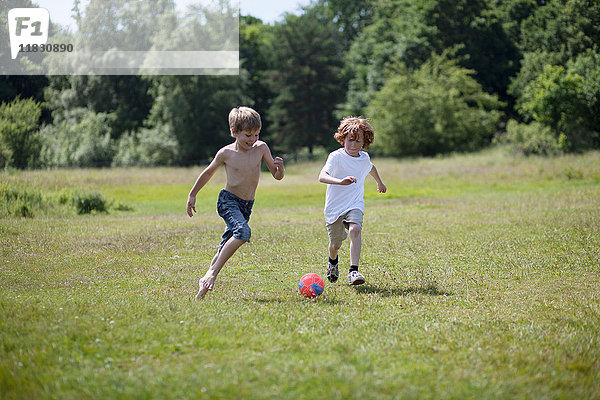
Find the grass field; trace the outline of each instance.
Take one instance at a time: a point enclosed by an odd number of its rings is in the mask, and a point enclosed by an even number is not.
[[[289,165],[283,182],[263,175],[251,220],[253,242],[242,247],[220,274],[214,290],[201,302],[193,302],[198,280],[212,258],[224,226],[215,211],[216,195],[225,182],[223,170],[198,195],[197,215],[191,220],[185,213],[187,193],[202,168],[188,168],[33,171],[0,173],[1,186],[38,196],[39,202],[31,207],[32,218],[16,218],[7,212],[0,220],[0,399],[199,399],[203,398],[336,399],[356,398],[441,399],[600,399],[600,152],[556,158],[516,158],[496,149],[475,154],[412,160],[374,159],[389,193],[378,194],[372,178],[367,185],[361,268],[367,279],[365,286],[348,287],[344,278],[326,286],[322,296],[310,301],[298,295],[298,278],[312,271],[324,276],[327,240],[322,214],[325,186],[316,182],[321,162]],[[98,191],[112,204],[123,204],[104,213],[78,215],[69,204],[55,200],[73,191]],[[341,266],[349,262],[347,242],[340,252]]]

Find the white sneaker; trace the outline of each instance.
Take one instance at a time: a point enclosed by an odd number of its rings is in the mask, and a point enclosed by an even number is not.
[[[360,285],[365,283],[365,279],[363,275],[357,271],[351,271],[348,276],[349,281],[349,285]]]

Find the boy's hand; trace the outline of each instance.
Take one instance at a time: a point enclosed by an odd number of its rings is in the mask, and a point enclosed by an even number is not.
[[[275,157],[274,159],[274,163],[278,169],[282,170],[283,169],[283,165],[284,163],[282,158],[280,157]]]
[[[377,190],[380,193],[386,193],[387,189],[384,183],[379,183],[378,182],[377,187],[378,185]]]
[[[353,176],[348,176],[344,178],[338,183],[341,185],[349,185],[357,182],[357,179]]]
[[[187,215],[188,213],[189,217],[193,217],[194,213],[196,213],[195,207],[196,197],[194,196],[190,196],[188,197],[187,206]]]

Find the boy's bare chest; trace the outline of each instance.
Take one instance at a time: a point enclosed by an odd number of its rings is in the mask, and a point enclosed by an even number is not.
[[[232,152],[226,163],[227,168],[233,172],[234,171],[237,173],[245,175],[248,174],[254,174],[260,170],[261,156],[260,151],[254,149],[246,152]]]
[[[252,149],[248,151],[231,151],[228,155],[225,161],[227,180],[226,189],[241,198],[249,200],[254,198],[256,188],[258,184],[260,176],[260,166],[262,158],[262,152],[258,149]]]

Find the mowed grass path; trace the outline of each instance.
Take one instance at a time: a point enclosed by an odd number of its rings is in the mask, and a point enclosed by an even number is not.
[[[327,237],[322,216],[325,186],[316,182],[322,162],[288,165],[286,178],[281,183],[263,175],[251,221],[253,243],[243,246],[219,275],[215,289],[202,302],[193,301],[198,279],[205,271],[225,226],[215,211],[216,195],[225,182],[223,170],[198,195],[198,213],[192,220],[185,215],[186,196],[201,168],[32,171],[0,174],[0,184],[28,186],[49,193],[73,187],[100,191],[110,199],[132,206],[134,210],[84,216],[49,210],[30,219],[0,218],[0,399],[105,399],[290,398],[509,399],[600,398],[600,152],[549,159],[512,157],[494,149],[476,154],[413,160],[374,159],[389,193],[378,194],[373,180],[368,181],[361,267],[368,283],[359,287],[347,287],[344,274],[336,285],[327,282],[323,295],[312,301],[298,296],[297,281],[305,272],[325,273]],[[346,242],[340,256],[344,272],[349,260]]]

